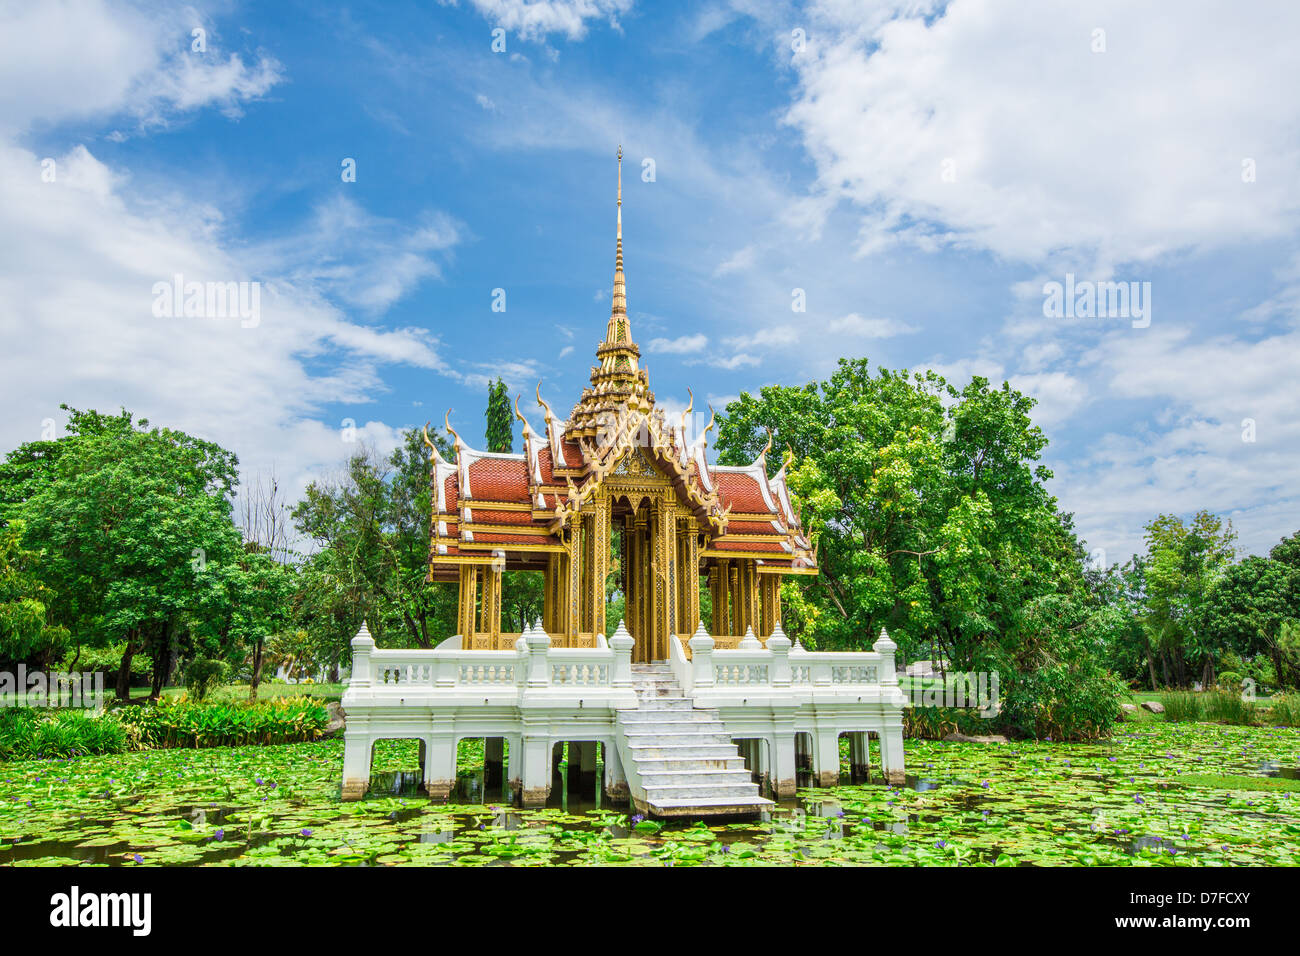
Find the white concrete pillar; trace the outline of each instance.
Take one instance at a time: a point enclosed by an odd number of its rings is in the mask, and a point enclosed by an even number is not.
[[[371,654],[375,647],[375,643],[369,632],[364,620],[351,642],[353,657],[351,675],[349,679],[349,686],[361,689],[369,688],[372,682],[371,663]]]
[[[527,687],[532,688],[551,686],[551,672],[547,658],[551,640],[549,636],[538,627],[524,637],[528,654]]]
[[[360,800],[369,788],[373,742],[369,730],[359,726],[360,722],[353,718],[345,732],[345,747],[343,771],[342,799],[346,801]]]
[[[628,800],[630,793],[625,771],[615,741],[606,741],[604,753],[604,792],[609,799],[620,802]]]
[[[814,770],[816,787],[833,787],[838,785],[840,760],[838,736],[833,728],[818,728],[814,736]]]
[[[518,735],[511,735],[507,740],[507,757],[506,778],[507,786],[512,790],[518,790],[522,783],[522,759],[523,751],[522,738]]]
[[[450,733],[438,733],[429,735],[423,738],[425,753],[423,772],[423,786],[430,799],[447,800],[456,781],[457,759],[456,738]]]
[[[892,720],[887,720],[880,733],[881,771],[890,785],[903,785],[905,779],[902,719]]]
[[[772,655],[772,666],[770,680],[773,687],[782,688],[787,688],[791,685],[792,675],[790,660],[791,641],[783,632],[778,621],[772,634],[766,642],[766,648]]]
[[[889,637],[883,626],[879,636],[872,649],[881,655],[879,678],[881,684],[897,686],[898,682],[895,659],[897,645]]]
[[[550,793],[552,766],[551,754],[552,742],[548,734],[531,735],[526,732],[522,739],[522,771],[521,802],[524,807],[537,807],[544,806]]]
[[[626,628],[624,623],[621,619],[614,635],[609,639],[609,644],[614,654],[614,666],[611,682],[614,687],[631,687],[633,683],[631,667],[631,656],[635,641]]]
[[[693,637],[688,641],[692,652],[692,688],[711,688],[715,686],[714,670],[712,657],[715,644],[714,639],[707,634],[702,621]]]
[[[772,763],[772,785],[778,799],[792,799],[796,796],[797,784],[795,753],[795,735],[793,731],[778,731],[768,740]]]

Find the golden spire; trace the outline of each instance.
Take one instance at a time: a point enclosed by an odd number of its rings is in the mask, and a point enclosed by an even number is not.
[[[623,252],[621,207],[622,203],[622,179],[621,174],[622,150],[620,145],[617,155],[618,161],[616,239],[616,257],[611,312],[605,341],[598,351],[603,377],[633,379],[637,376],[639,350],[633,342],[627,315]]]
[[[595,350],[599,365],[592,368],[591,387],[585,389],[566,431],[579,437],[592,437],[600,433],[601,421],[623,408],[629,408],[645,415],[653,406],[654,398],[648,387],[646,372],[639,367],[639,349],[632,338],[627,311],[622,238],[622,145],[617,152],[618,165],[616,217],[616,258],[611,310],[606,336]]]

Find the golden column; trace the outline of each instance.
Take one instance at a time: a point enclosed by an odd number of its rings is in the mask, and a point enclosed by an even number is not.
[[[460,582],[457,629],[462,639],[462,649],[472,649],[477,605],[478,571],[476,566],[463,563],[460,567]]]
[[[655,497],[653,513],[653,555],[652,559],[653,587],[651,592],[653,605],[653,623],[652,627],[654,655],[651,660],[665,660],[669,657],[667,641],[672,625],[670,592],[673,585],[673,573],[675,516],[673,503],[664,495]]]
[[[611,537],[610,528],[610,513],[611,503],[607,494],[602,491],[596,499],[595,513],[592,517],[593,540],[592,544],[594,589],[593,620],[592,624],[593,646],[606,629],[606,598],[607,579],[609,572]]]

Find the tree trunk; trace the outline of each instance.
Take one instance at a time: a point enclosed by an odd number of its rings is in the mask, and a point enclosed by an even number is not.
[[[264,655],[264,638],[260,635],[255,642],[253,653],[252,670],[250,681],[249,698],[253,701],[257,701]]]
[[[151,699],[155,701],[161,698],[168,673],[171,669],[171,663],[173,655],[173,644],[171,627],[167,627],[162,638],[157,646],[157,650],[154,658],[151,676]]]
[[[131,664],[136,648],[134,634],[127,641],[116,679],[116,693],[117,699],[124,702],[130,700],[130,686]]]

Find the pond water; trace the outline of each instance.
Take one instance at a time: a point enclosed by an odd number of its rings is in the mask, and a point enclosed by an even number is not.
[[[1300,864],[1300,733],[1294,729],[1228,727],[1204,724],[1146,724],[1099,744],[1067,745],[1037,742],[990,745],[907,741],[908,783],[901,788],[870,781],[821,790],[805,789],[759,821],[660,824],[596,794],[590,780],[566,789],[560,775],[547,808],[523,810],[511,806],[499,780],[489,780],[480,769],[463,775],[455,803],[433,804],[419,793],[415,746],[399,741],[378,748],[371,794],[359,803],[340,802],[341,741],[267,747],[150,751],[114,756],[0,764],[0,865],[702,865],[1100,865]]]

